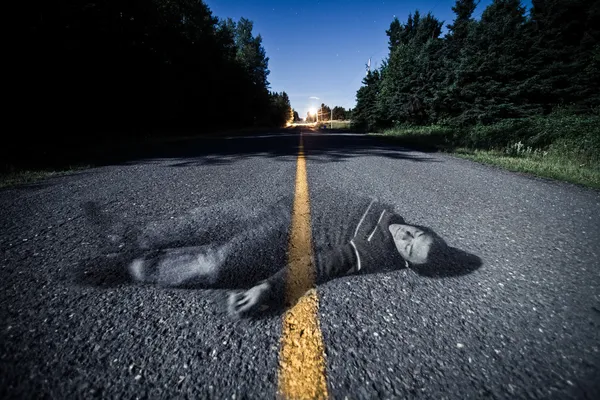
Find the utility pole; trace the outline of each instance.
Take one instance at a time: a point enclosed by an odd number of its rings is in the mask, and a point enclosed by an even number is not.
[[[333,129],[333,108],[331,108],[331,112],[330,121],[331,128],[329,129]]]

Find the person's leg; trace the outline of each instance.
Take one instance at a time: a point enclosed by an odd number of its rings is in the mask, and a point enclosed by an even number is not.
[[[163,286],[188,286],[207,287],[223,285],[234,286],[247,282],[250,276],[255,275],[257,271],[249,270],[255,267],[250,260],[265,247],[273,244],[273,231],[277,228],[275,220],[268,220],[250,229],[237,228],[238,232],[226,242],[220,244],[214,243],[200,245],[149,250],[143,255],[133,260],[129,265],[129,271],[132,278],[136,281],[146,283],[154,283]]]
[[[160,284],[166,286],[196,285],[201,286],[234,286],[242,284],[261,272],[253,266],[253,258],[263,254],[278,242],[274,234],[285,231],[287,225],[285,210],[280,203],[268,210],[246,212],[230,210],[226,215],[212,215],[219,223],[214,222],[205,224],[199,214],[205,214],[209,217],[217,210],[212,207],[203,207],[194,218],[183,217],[172,220],[170,224],[162,225],[158,223],[150,225],[141,239],[140,246],[146,253],[130,262],[129,268],[131,275],[136,281]],[[263,276],[268,276],[268,270]]]
[[[223,242],[231,240],[231,227],[240,232],[254,229],[261,225],[278,223],[289,220],[290,210],[284,201],[280,201],[266,208],[260,208],[248,206],[241,201],[231,200],[196,208],[178,217],[151,222],[141,229],[136,242],[138,247],[145,250],[149,250],[161,248],[170,248],[201,245],[216,242]]]
[[[148,252],[142,256],[136,258],[130,262],[128,267],[131,278],[135,281],[142,283],[150,283],[168,287],[176,287],[190,285],[201,287],[209,287],[215,284],[219,276],[219,269],[229,254],[231,248],[226,244],[219,246],[214,245],[194,246],[162,249]]]

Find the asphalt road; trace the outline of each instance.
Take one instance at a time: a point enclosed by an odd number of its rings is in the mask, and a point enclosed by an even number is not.
[[[334,237],[345,222],[344,205],[372,195],[394,205],[408,222],[430,227],[452,246],[481,258],[482,266],[458,276],[430,277],[409,269],[340,278],[318,286],[319,315],[326,351],[328,391],[332,398],[533,398],[600,399],[600,192],[572,185],[508,172],[442,154],[411,151],[374,137],[309,133],[304,135],[314,246]],[[207,139],[157,146],[133,157],[116,157],[102,166],[24,186],[0,190],[0,398],[276,398],[281,314],[268,314],[261,318],[233,320],[224,311],[225,291],[220,289],[180,289],[134,284],[105,265],[103,242],[81,206],[91,200],[127,226],[143,226],[206,211],[206,221],[216,223],[231,211],[256,214],[276,204],[292,207],[299,136],[295,133],[247,138]],[[285,239],[273,241],[273,250],[264,252],[262,268],[269,269],[285,249]],[[220,224],[220,235],[236,234],[238,223]]]

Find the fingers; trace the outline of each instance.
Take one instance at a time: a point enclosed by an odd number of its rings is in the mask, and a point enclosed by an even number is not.
[[[228,296],[227,306],[228,314],[234,317],[240,316],[244,303],[243,299],[244,299],[244,292],[231,292]]]
[[[229,293],[227,306],[229,315],[235,318],[239,318],[247,316],[258,311],[262,311],[266,308],[269,308],[264,305],[265,293],[268,288],[263,284],[262,285],[256,286],[244,292],[233,292]]]
[[[228,312],[231,316],[236,317],[242,317],[246,316],[255,309],[256,299],[254,298],[246,292],[240,293],[233,293],[229,295],[228,304]]]

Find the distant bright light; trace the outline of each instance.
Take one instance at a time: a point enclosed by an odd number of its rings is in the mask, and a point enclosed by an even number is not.
[[[310,108],[312,109],[309,109],[308,113],[311,115],[316,115],[317,112],[315,108]]]

